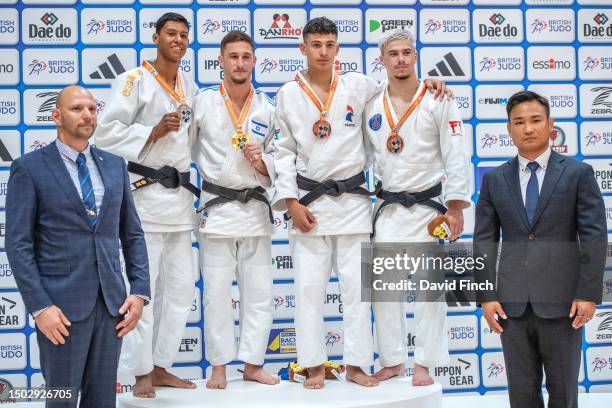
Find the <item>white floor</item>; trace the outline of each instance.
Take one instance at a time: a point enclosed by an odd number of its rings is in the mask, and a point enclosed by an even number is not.
[[[263,386],[256,383],[243,381],[239,379],[231,380],[226,390],[210,390],[205,388],[203,381],[197,382],[198,388],[192,390],[158,389],[155,400],[135,398],[129,394],[121,395],[118,399],[118,408],[166,408],[170,407],[185,408],[201,408],[203,404],[207,407],[232,408],[236,407],[267,408],[286,406],[294,408],[330,407],[339,408],[357,407],[362,408],[442,408],[442,387],[438,384],[426,387],[412,387],[408,378],[400,378],[384,383],[377,387],[367,388],[345,381],[326,381],[325,390],[307,390],[300,384],[283,381],[278,386]]]
[[[119,397],[117,407],[122,408],[142,407],[185,408],[195,407],[220,408],[248,407],[253,408],[275,408],[281,406],[287,406],[292,408],[317,407],[350,408],[348,407],[411,408],[509,408],[508,398],[505,394],[479,396],[473,395],[460,396],[456,394],[441,396],[439,383],[429,387],[411,387],[405,378],[384,382],[382,386],[369,389],[357,386],[353,383],[328,381],[324,390],[305,390],[298,384],[294,384],[284,381],[278,386],[267,389],[257,384],[231,380],[227,390],[207,390],[200,381],[196,390],[178,390],[160,387],[157,392],[157,398],[153,400],[136,399],[125,393]],[[605,408],[612,407],[612,393],[579,393],[579,408]],[[16,408],[43,408],[45,403],[19,403],[9,405]]]

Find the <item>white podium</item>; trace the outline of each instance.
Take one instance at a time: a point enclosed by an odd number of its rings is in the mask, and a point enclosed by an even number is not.
[[[269,408],[283,406],[294,408],[310,408],[319,407],[350,408],[354,407],[363,408],[442,408],[442,388],[440,384],[423,387],[412,387],[410,377],[403,377],[382,382],[379,386],[368,388],[346,381],[326,381],[324,390],[305,390],[301,384],[282,381],[279,385],[271,386],[231,378],[225,390],[210,390],[205,388],[205,381],[198,381],[196,389],[191,390],[168,388],[157,388],[155,399],[136,398],[126,392],[118,397],[117,408],[203,408]]]

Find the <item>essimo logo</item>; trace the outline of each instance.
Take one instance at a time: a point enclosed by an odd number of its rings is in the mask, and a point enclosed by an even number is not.
[[[576,76],[575,59],[575,51],[573,47],[569,46],[560,46],[556,47],[544,46],[533,46],[528,48],[527,52],[528,60],[528,78],[534,81],[541,80],[545,81],[554,80],[574,80]]]

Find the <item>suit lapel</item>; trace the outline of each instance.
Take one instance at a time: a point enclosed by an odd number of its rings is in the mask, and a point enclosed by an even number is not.
[[[528,231],[530,228],[523,200],[520,185],[519,174],[518,155],[511,162],[505,165],[504,170],[504,176],[508,185],[509,191],[513,201],[514,201],[515,207],[523,224]]]
[[[80,197],[75,185],[68,172],[61,156],[54,141],[44,152],[45,153],[44,160],[51,173],[55,178],[60,187],[64,192],[67,198],[72,204],[77,213],[79,214],[89,228],[91,228],[91,226],[82,198]]]
[[[545,175],[539,197],[534,216],[532,225],[535,225],[538,219],[546,207],[557,184],[561,176],[565,169],[565,165],[563,163],[565,157],[551,150],[551,155],[546,170]]]
[[[109,181],[110,177],[106,162],[100,154],[100,152],[92,145],[90,150],[93,157],[97,166],[103,182],[104,186],[104,193],[102,201],[101,207],[98,212],[98,217],[96,225],[96,230],[100,226],[110,200],[110,188],[111,184]]]

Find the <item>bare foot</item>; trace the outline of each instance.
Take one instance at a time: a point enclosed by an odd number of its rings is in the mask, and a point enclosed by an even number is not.
[[[245,363],[243,375],[243,379],[246,381],[253,381],[258,382],[262,384],[273,385],[277,384],[281,381],[278,376],[272,375],[263,370],[261,366]]]
[[[405,369],[404,364],[399,364],[394,366],[381,368],[380,370],[373,375],[378,381],[383,381],[398,376],[404,376]]]
[[[415,363],[414,366],[412,380],[412,386],[425,386],[430,385],[434,383],[433,378],[429,374],[429,368],[419,365]]]
[[[152,372],[142,376],[136,376],[136,381],[132,392],[134,397],[143,398],[155,398],[156,396],[155,389],[152,383]]]
[[[365,387],[370,387],[377,386],[379,383],[378,379],[365,373],[360,367],[355,366],[347,365],[346,378],[347,381],[351,381]]]
[[[225,366],[224,365],[220,366],[212,366],[212,373],[210,379],[207,380],[206,384],[206,388],[211,389],[225,389],[227,385],[226,373]]]
[[[152,372],[152,382],[154,386],[165,386],[179,388],[195,389],[196,385],[189,381],[181,379],[170,373],[165,369],[154,365],[154,369]]]
[[[325,373],[325,369],[323,365],[318,365],[320,366],[310,368],[308,369],[309,373],[309,378],[305,380],[304,385],[303,383],[304,388],[311,389],[320,389],[324,387]]]

